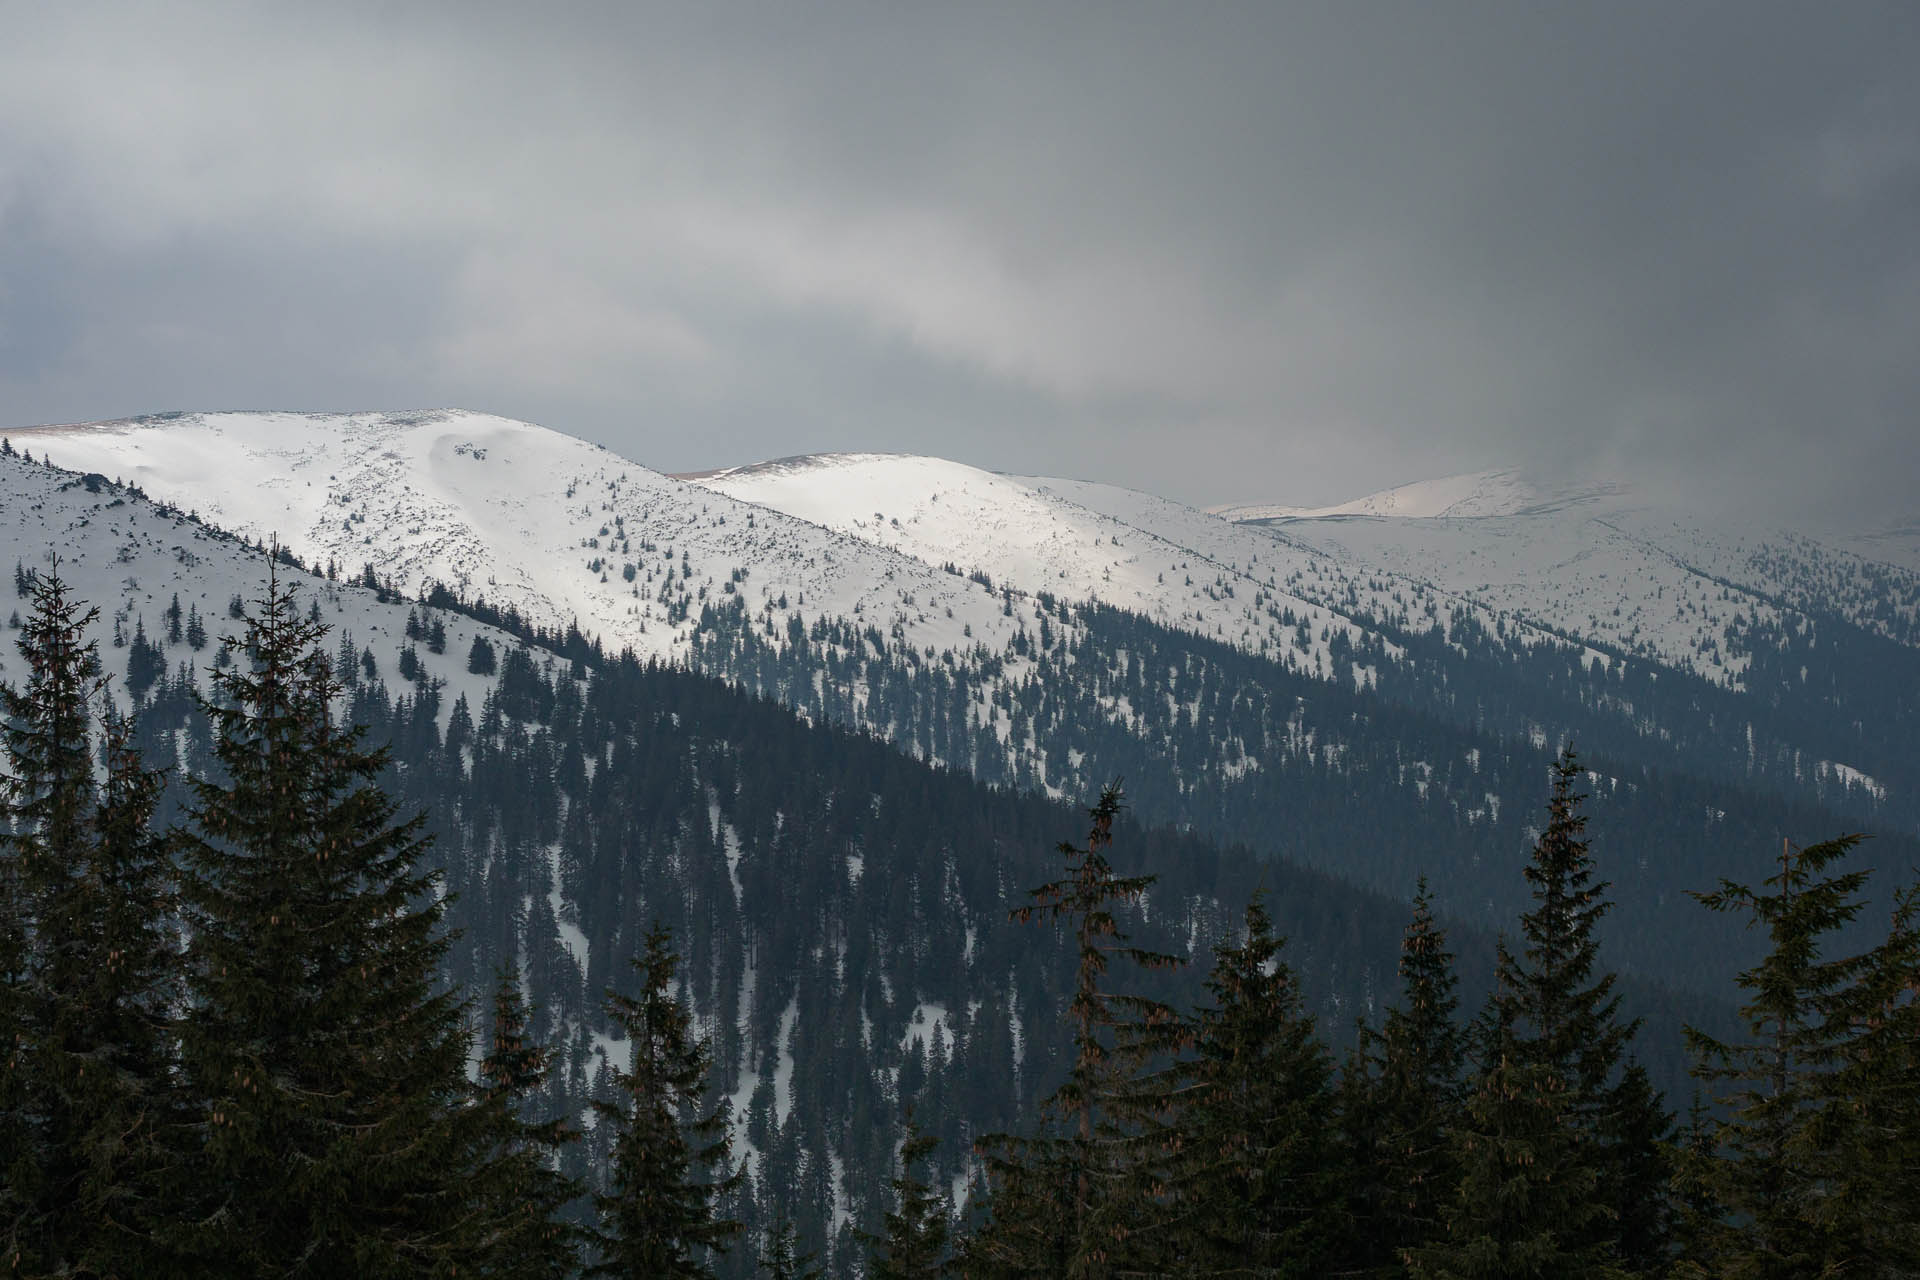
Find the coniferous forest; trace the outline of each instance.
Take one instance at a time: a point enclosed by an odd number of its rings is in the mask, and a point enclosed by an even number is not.
[[[1614,894],[1587,827],[1586,768],[1565,749],[1544,781],[1514,918],[1494,934],[1446,921],[1423,883],[1397,940],[1386,901],[1328,875],[1130,821],[1118,783],[1083,810],[987,786],[680,672],[474,645],[499,680],[478,711],[414,680],[390,695],[371,653],[328,631],[286,578],[235,608],[206,692],[142,631],[130,714],[55,567],[31,579],[22,681],[4,687],[5,827],[0,848],[0,1249],[12,1274],[38,1276],[1136,1276],[1883,1276],[1918,1270],[1920,897],[1863,867],[1855,835],[1778,848],[1765,878],[1694,885],[1698,918],[1745,932],[1755,954],[1717,1004],[1616,972],[1603,945]]]

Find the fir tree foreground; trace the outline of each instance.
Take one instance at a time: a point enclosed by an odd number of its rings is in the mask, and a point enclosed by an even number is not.
[[[527,1146],[552,1145],[559,1133],[518,1123],[501,1101],[535,1087],[546,1060],[496,1052],[481,1087],[467,1080],[467,1006],[440,978],[447,937],[418,819],[402,820],[376,781],[384,756],[334,719],[337,685],[319,643],[325,629],[302,615],[276,572],[236,644],[250,661],[216,673],[206,708],[215,725],[220,777],[193,779],[194,803],[183,830],[158,832],[153,821],[161,780],[138,765],[122,722],[101,712],[105,783],[95,789],[89,708],[101,694],[96,653],[54,567],[36,578],[34,614],[19,643],[30,674],[26,688],[0,687],[6,713],[7,823],[0,868],[7,926],[0,1014],[11,1052],[4,1061],[0,1207],[8,1270],[19,1275],[346,1276],[556,1275],[573,1270],[573,1237],[546,1219],[528,1231],[501,1230],[500,1206],[535,1195],[543,1218],[576,1192],[527,1162]]]

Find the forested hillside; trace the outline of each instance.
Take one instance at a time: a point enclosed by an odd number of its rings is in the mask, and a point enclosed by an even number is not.
[[[673,930],[683,952],[686,1000],[714,1047],[714,1088],[732,1099],[736,1148],[754,1174],[736,1211],[752,1225],[790,1217],[803,1247],[818,1249],[879,1213],[905,1105],[939,1142],[932,1159],[944,1186],[963,1192],[975,1136],[1020,1125],[1057,1082],[1070,1049],[1061,1011],[1072,975],[1059,936],[1010,923],[1007,911],[1053,871],[1054,846],[1080,824],[1076,805],[989,786],[846,729],[805,723],[783,708],[681,670],[515,647],[501,655],[497,690],[476,707],[457,700],[440,732],[440,691],[396,679],[351,636],[341,636],[334,663],[346,676],[346,714],[394,750],[384,782],[405,810],[423,809],[452,895],[450,973],[470,991],[485,991],[496,964],[515,957],[536,1012],[531,1032],[557,1048],[552,1101],[572,1114],[609,1090],[608,1068],[624,1061],[601,1007],[655,920]],[[1160,877],[1130,925],[1157,945],[1197,960],[1229,938],[1253,892],[1263,888],[1309,1007],[1340,1043],[1390,992],[1405,905],[1289,861],[1123,818],[1115,838],[1127,864]],[[154,759],[209,760],[209,727],[178,674],[156,685],[137,722]],[[1721,1025],[1715,1005],[1636,983],[1631,998],[1660,1028],[1646,1050],[1671,1085],[1682,1078],[1681,1018]],[[1467,992],[1477,1001],[1492,975],[1491,935],[1464,929],[1457,938]],[[1193,1001],[1197,973],[1156,978],[1151,988],[1173,1002]],[[580,1175],[603,1168],[606,1152],[589,1138],[566,1157]]]
[[[1726,744],[1726,718],[1737,711],[1758,744],[1779,741],[1791,712],[1675,676],[1588,663],[1546,648],[1523,661],[1471,650],[1471,629],[1457,632],[1461,648],[1409,645],[1405,670],[1336,645],[1337,679],[1323,681],[1114,610],[1042,599],[1042,624],[1014,638],[1024,669],[1005,679],[990,655],[972,654],[972,664],[892,649],[875,629],[825,620],[774,639],[738,606],[711,606],[702,614],[695,660],[818,721],[860,725],[925,759],[954,764],[996,784],[1069,796],[1090,794],[1104,778],[1124,776],[1141,817],[1321,869],[1388,895],[1406,895],[1416,876],[1428,875],[1444,913],[1496,931],[1518,912],[1526,889],[1511,872],[1537,829],[1537,801],[1552,753],[1569,740],[1582,746],[1619,906],[1604,927],[1624,968],[1672,985],[1717,993],[1756,945],[1736,927],[1702,920],[1686,891],[1747,874],[1782,835],[1860,825],[1886,833],[1875,854],[1892,868],[1920,864],[1920,848],[1859,788],[1770,787],[1765,769],[1792,770],[1797,762]],[[1658,696],[1666,725],[1651,749],[1628,717],[1636,700]],[[1349,672],[1371,661],[1379,679],[1358,690]],[[1912,754],[1907,743],[1887,749],[1892,760]],[[1902,649],[1890,663],[1917,661]]]
[[[1672,1035],[1672,1005],[1628,1001],[1595,930],[1613,904],[1592,853],[1579,763],[1563,752],[1524,870],[1530,905],[1495,951],[1483,1015],[1463,1023],[1455,951],[1418,893],[1386,1013],[1336,1065],[1307,992],[1341,988],[1384,910],[1354,890],[1254,859],[1126,827],[1118,785],[1103,788],[1086,838],[1036,858],[1041,826],[1071,819],[681,673],[472,647],[470,666],[501,666],[477,720],[461,699],[439,734],[433,686],[393,699],[369,657],[272,576],[204,698],[183,671],[134,708],[149,748],[196,754],[179,824],[158,820],[164,785],[112,703],[86,611],[49,567],[20,637],[27,681],[4,694],[8,808],[0,858],[4,964],[0,1232],[11,1266],[26,1273],[567,1274],[586,1259],[607,1275],[795,1274],[816,1259],[838,1276],[1293,1273],[1660,1275],[1670,1261],[1795,1252],[1841,1268],[1914,1256],[1907,1177],[1920,896],[1900,891],[1884,942],[1849,958],[1821,951],[1866,907],[1867,871],[1827,874],[1858,838],[1783,853],[1764,887],[1727,882],[1701,905],[1766,925],[1772,954],[1740,978],[1754,1042],[1701,1009],[1685,1033],[1728,1118],[1694,1110],[1684,1145],[1646,1061]],[[1839,1219],[1783,1174],[1845,1188]],[[424,784],[439,831],[404,801]],[[414,613],[407,631],[434,641],[441,619]],[[1117,868],[1123,839],[1157,872]],[[94,715],[108,768],[93,774]],[[598,967],[584,930],[613,944]],[[367,749],[370,727],[400,747]]]

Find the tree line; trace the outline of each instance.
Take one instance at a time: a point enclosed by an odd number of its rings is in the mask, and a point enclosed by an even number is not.
[[[1896,889],[1884,941],[1856,954],[1830,944],[1865,909],[1869,871],[1841,869],[1859,836],[1782,849],[1777,871],[1758,886],[1729,882],[1695,896],[1707,909],[1740,917],[1766,936],[1767,955],[1739,976],[1746,1039],[1724,1040],[1688,1029],[1700,1092],[1680,1125],[1632,1053],[1639,1020],[1625,1018],[1593,931],[1610,905],[1588,849],[1575,754],[1565,749],[1554,766],[1546,821],[1525,872],[1533,903],[1497,950],[1496,989],[1472,1021],[1460,1020],[1451,960],[1422,883],[1402,946],[1400,1000],[1337,1067],[1305,1011],[1260,898],[1249,904],[1239,940],[1215,947],[1206,1005],[1185,1013],[1129,993],[1123,974],[1180,964],[1179,958],[1130,946],[1113,908],[1146,892],[1153,878],[1115,874],[1106,853],[1120,792],[1103,792],[1084,845],[1062,844],[1066,876],[1037,889],[1020,915],[1066,922],[1080,955],[1070,1018],[1077,1057],[1031,1133],[984,1138],[984,1192],[950,1265],[967,1276],[1404,1276],[1420,1278],[1901,1276],[1920,1267],[1915,1188],[1920,1091],[1920,887]]]
[[[194,780],[185,823],[163,829],[153,818],[165,779],[144,765],[109,697],[88,629],[97,615],[70,598],[56,568],[32,583],[32,612],[18,643],[28,671],[22,686],[0,685],[7,769],[0,848],[0,1268],[22,1276],[563,1276],[591,1258],[596,1275],[693,1275],[670,1264],[722,1238],[716,1227],[666,1247],[644,1228],[656,1193],[713,1153],[677,1157],[675,1119],[697,1059],[666,991],[674,963],[662,933],[635,962],[642,994],[609,997],[635,1048],[631,1070],[617,1073],[624,1098],[599,1112],[616,1156],[612,1186],[591,1226],[565,1213],[584,1188],[558,1171],[554,1153],[581,1136],[568,1122],[527,1115],[546,1083],[552,1051],[529,1042],[518,974],[499,977],[486,1040],[474,1043],[470,1003],[441,979],[449,942],[439,873],[423,868],[422,818],[403,818],[375,781],[385,758],[333,712],[341,686],[320,643],[326,628],[302,614],[276,572],[236,643],[248,660],[215,672],[205,709],[214,722],[217,768]]]
[[[1496,933],[1527,906],[1508,854],[1524,856],[1543,769],[1559,740],[1576,739],[1595,773],[1590,803],[1615,849],[1649,851],[1612,864],[1621,891],[1603,929],[1640,976],[1717,1000],[1756,953],[1738,922],[1700,913],[1685,892],[1736,874],[1780,832],[1875,829],[1890,861],[1920,861],[1902,784],[1916,755],[1904,690],[1920,687],[1920,655],[1882,653],[1854,634],[1822,630],[1812,681],[1830,666],[1860,673],[1820,706],[1865,729],[1843,744],[1757,683],[1740,693],[1637,662],[1602,664],[1549,644],[1507,655],[1503,644],[1461,617],[1440,637],[1408,633],[1400,661],[1332,639],[1335,679],[1323,680],[1214,639],[1189,635],[1111,607],[1038,598],[1047,626],[1014,635],[1021,668],[988,651],[918,656],[859,619],[821,618],[772,638],[737,598],[708,605],[695,636],[695,664],[794,707],[817,722],[847,723],[1003,787],[1092,796],[1106,778],[1126,776],[1132,812],[1142,819],[1327,871],[1402,901],[1422,873],[1450,918]],[[1834,760],[1871,760],[1889,799],[1869,803],[1865,792],[1817,784],[1816,758],[1797,749],[1824,740]],[[1355,663],[1378,673],[1365,689],[1356,688]],[[1861,686],[1877,681],[1887,694],[1871,706]],[[1678,1060],[1655,1075],[1682,1076]]]
[[[584,1135],[569,1118],[540,1115],[554,1053],[530,1036],[519,974],[501,975],[479,1044],[473,1008],[444,980],[447,905],[421,829],[377,784],[385,757],[333,711],[342,689],[318,624],[275,576],[207,697],[215,756],[176,827],[154,821],[163,779],[145,767],[105,692],[84,612],[52,571],[34,580],[23,688],[5,687],[6,831],[0,834],[0,1169],[0,1257],[24,1275],[708,1275],[722,1253],[749,1251],[769,1276],[817,1274],[783,1221],[750,1240],[727,1208],[736,1183],[725,1106],[711,1096],[710,1050],[681,997],[671,935],[653,929],[608,1009],[632,1050],[589,1124],[608,1174],[588,1217],[558,1155]],[[964,1212],[927,1172],[934,1141],[909,1124],[895,1160],[893,1207],[863,1236],[871,1276],[1329,1275],[1520,1276],[1905,1274],[1920,1263],[1914,1220],[1916,898],[1900,891],[1884,941],[1852,955],[1823,945],[1864,911],[1868,873],[1843,867],[1856,837],[1782,852],[1778,872],[1758,887],[1726,882],[1700,900],[1765,932],[1769,953],[1740,976],[1746,1039],[1692,1037],[1703,1091],[1681,1127],[1633,1057],[1637,1022],[1623,1016],[1594,931],[1610,905],[1588,850],[1575,759],[1562,754],[1526,875],[1533,905],[1497,953],[1495,992],[1471,1021],[1460,1018],[1448,943],[1422,891],[1403,944],[1399,1001],[1338,1064],[1304,1002],[1264,902],[1256,895],[1237,935],[1215,946],[1203,1005],[1180,1010],[1143,992],[1186,958],[1134,945],[1122,927],[1154,877],[1119,874],[1110,861],[1121,792],[1103,791],[1084,842],[1060,845],[1061,871],[1015,913],[1068,935],[1072,1048],[1064,1079],[1022,1130],[977,1138]]]

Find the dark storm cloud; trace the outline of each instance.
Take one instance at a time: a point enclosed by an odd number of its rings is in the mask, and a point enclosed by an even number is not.
[[[1689,497],[1908,507],[1920,456],[1920,20],[1908,6],[1327,4],[1286,6],[802,6],[342,8],[19,7],[0,64],[0,414],[13,423],[234,404],[343,407],[460,403],[545,421],[671,470],[823,448],[933,451],[997,468],[1089,474],[1197,500],[1318,498],[1515,459],[1641,471]]]

